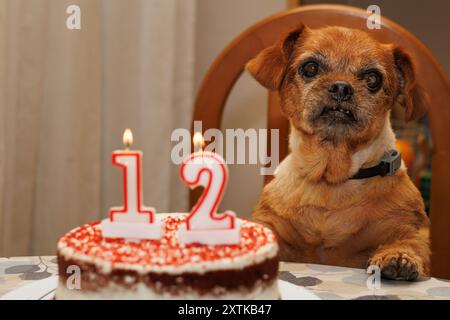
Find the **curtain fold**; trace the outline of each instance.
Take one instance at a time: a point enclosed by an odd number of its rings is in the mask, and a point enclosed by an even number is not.
[[[135,147],[144,151],[143,172],[144,204],[156,207],[158,211],[185,210],[187,205],[187,189],[179,181],[177,167],[170,162],[170,132],[177,127],[190,127],[190,116],[193,102],[194,42],[196,0],[71,0],[0,0],[0,256],[39,254],[54,254],[57,238],[72,228],[107,216],[109,207],[121,204],[121,171],[111,165],[111,151],[121,148],[122,132],[127,126],[133,130],[136,142]],[[81,30],[68,30],[65,23],[68,16],[65,8],[74,4],[81,8]]]

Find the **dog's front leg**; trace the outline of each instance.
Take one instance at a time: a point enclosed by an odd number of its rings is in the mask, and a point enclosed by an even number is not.
[[[381,270],[381,274],[384,278],[399,280],[414,280],[421,276],[427,276],[429,271],[429,257],[430,253],[428,240],[418,234],[417,237],[409,239],[397,240],[392,243],[380,246],[369,260],[367,265],[377,265]]]
[[[271,229],[275,234],[277,238],[280,249],[279,252],[279,257],[281,261],[300,262],[304,260],[304,252],[297,244],[299,241],[299,237],[294,227],[289,220],[283,218],[277,215],[273,210],[266,206],[259,204],[254,213],[253,216],[254,221],[262,224]]]

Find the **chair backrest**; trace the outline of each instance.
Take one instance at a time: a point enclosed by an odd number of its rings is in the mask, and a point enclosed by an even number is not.
[[[432,252],[432,272],[434,276],[450,278],[450,171],[447,167],[450,162],[450,86],[448,78],[430,52],[417,38],[400,26],[386,18],[381,19],[381,29],[370,30],[371,35],[380,41],[386,43],[395,43],[406,49],[415,59],[420,83],[429,94],[430,100],[428,115],[430,121],[433,145],[432,160],[431,202],[430,206],[432,226],[431,230]],[[227,98],[233,86],[243,71],[246,63],[263,49],[274,43],[282,33],[302,23],[312,28],[334,25],[367,30],[366,22],[369,15],[366,11],[352,7],[339,5],[312,5],[301,7],[274,15],[255,24],[242,33],[227,46],[211,66],[202,83],[195,102],[194,120],[202,120],[204,130],[211,128],[220,128],[222,115]],[[280,113],[278,96],[276,92],[269,92],[268,129],[275,128],[280,129],[280,161],[288,154],[287,136],[289,129],[288,122]],[[195,198],[191,194],[191,202]]]

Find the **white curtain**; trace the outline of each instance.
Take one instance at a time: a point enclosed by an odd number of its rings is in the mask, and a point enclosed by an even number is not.
[[[127,127],[133,128],[135,147],[144,151],[143,173],[144,203],[156,207],[158,211],[187,210],[187,188],[179,181],[178,168],[170,162],[170,134],[173,129],[181,127],[189,128],[194,94],[194,70],[195,0],[0,0],[0,256],[54,254],[57,239],[71,228],[107,216],[109,207],[121,204],[120,171],[111,165],[111,151],[121,147],[122,131]],[[75,4],[81,8],[81,30],[66,29],[66,7]]]

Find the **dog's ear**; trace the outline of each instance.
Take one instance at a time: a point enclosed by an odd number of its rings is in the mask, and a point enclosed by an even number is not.
[[[399,90],[396,102],[405,109],[405,120],[408,121],[418,119],[423,116],[426,111],[428,97],[416,80],[415,67],[413,62],[411,56],[402,49],[394,46],[393,51],[394,62],[397,70],[397,77],[399,84]]]
[[[296,42],[306,27],[302,25],[285,34],[273,45],[263,50],[255,57],[247,63],[246,68],[259,83],[265,87],[272,90],[277,90],[280,85],[286,68],[290,57],[294,50]]]

